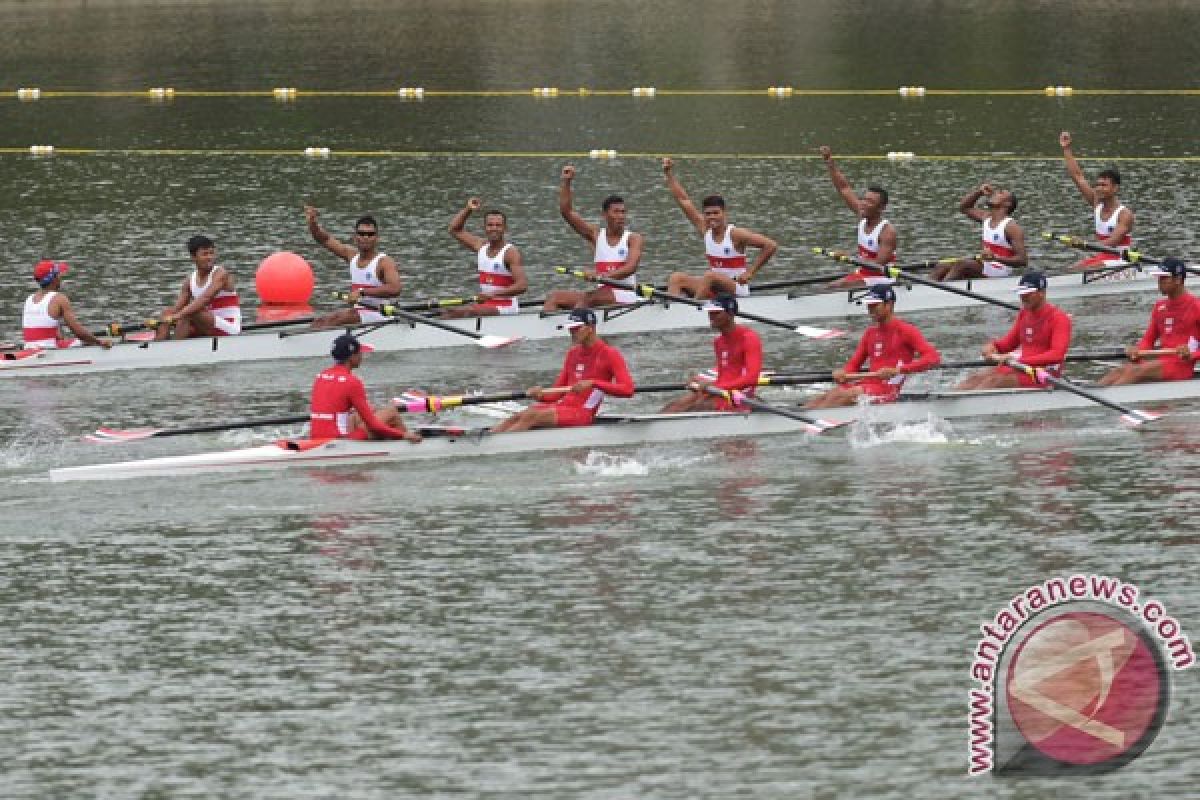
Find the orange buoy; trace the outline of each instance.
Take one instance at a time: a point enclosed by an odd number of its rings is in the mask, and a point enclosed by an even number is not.
[[[280,251],[267,256],[259,265],[255,278],[256,289],[261,302],[268,304],[307,304],[311,298],[315,283],[312,268],[304,258],[292,252]]]

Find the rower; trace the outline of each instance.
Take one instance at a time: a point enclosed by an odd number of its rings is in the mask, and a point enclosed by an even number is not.
[[[987,343],[982,350],[984,357],[997,361],[998,366],[975,373],[958,385],[957,389],[1031,388],[1045,383],[1040,374],[1036,378],[1008,366],[1006,362],[1014,361],[1061,378],[1063,362],[1070,344],[1072,329],[1071,319],[1066,313],[1046,301],[1047,282],[1044,273],[1032,270],[1022,276],[1016,289],[1022,305],[1013,326],[1005,336]]]
[[[505,241],[506,227],[506,214],[497,210],[489,210],[484,215],[485,240],[468,232],[464,228],[471,213],[480,209],[482,204],[480,198],[472,197],[454,217],[449,226],[449,233],[466,248],[477,254],[479,294],[475,295],[472,304],[442,311],[442,317],[453,318],[519,314],[519,297],[527,291],[528,284],[519,250],[511,243]]]
[[[1186,290],[1184,283],[1189,269],[1182,260],[1175,258],[1164,258],[1159,265],[1149,269],[1149,274],[1157,276],[1159,292],[1166,298],[1155,301],[1145,334],[1138,343],[1128,349],[1127,356],[1132,363],[1115,368],[1100,379],[1100,385],[1115,385],[1170,380],[1192,379],[1200,349],[1200,300]],[[1142,352],[1153,349],[1172,350],[1172,353],[1158,353],[1157,358],[1145,359]]]
[[[360,217],[354,227],[354,247],[341,242],[320,226],[317,208],[306,205],[304,210],[309,231],[314,240],[349,265],[351,289],[348,299],[351,307],[335,311],[317,318],[310,326],[314,329],[320,329],[379,323],[387,320],[379,309],[395,300],[401,292],[402,284],[397,265],[393,259],[378,250],[379,230],[375,218],[369,215]]]
[[[710,327],[720,333],[713,341],[718,374],[711,385],[731,393],[724,398],[705,392],[699,381],[688,385],[689,393],[669,402],[661,411],[665,413],[676,413],[696,411],[748,411],[739,401],[742,394],[752,396],[759,380],[763,355],[761,339],[753,329],[737,324],[736,317],[738,306],[736,296],[726,293],[720,293],[708,300],[701,309],[708,312]]]
[[[111,342],[96,337],[77,319],[68,297],[61,289],[63,279],[70,269],[67,263],[44,260],[36,264],[33,271],[33,277],[39,288],[27,297],[23,311],[23,343],[26,348],[50,349],[76,347],[85,344],[111,348]],[[69,339],[61,336],[61,327],[64,323],[77,338]]]
[[[313,384],[310,409],[310,439],[348,438],[356,440],[379,439],[403,439],[413,442],[421,442],[420,434],[407,431],[394,405],[382,405],[374,409],[369,404],[363,382],[352,372],[362,364],[363,355],[373,349],[370,345],[364,344],[350,333],[339,335],[333,342],[330,354],[336,363],[318,374]]]
[[[589,309],[579,308],[571,311],[564,324],[574,344],[567,352],[562,370],[551,388],[531,387],[526,393],[536,404],[510,417],[491,429],[493,433],[523,431],[537,428],[574,427],[591,425],[605,396],[630,397],[634,394],[634,385],[621,352],[598,337],[596,332],[597,320],[595,313]]]
[[[556,290],[549,293],[543,305],[543,313],[572,308],[635,303],[639,299],[634,289],[643,246],[643,236],[626,229],[626,209],[624,199],[617,195],[610,195],[602,203],[604,228],[589,223],[574,209],[572,184],[576,167],[567,164],[562,170],[559,192],[559,211],[569,226],[594,248],[594,271],[586,274],[590,281],[601,275],[608,280],[619,281],[630,288],[625,289],[603,284],[588,291],[568,290]]]
[[[918,328],[894,315],[896,295],[891,285],[877,284],[870,286],[862,300],[874,324],[864,332],[854,353],[842,368],[833,371],[833,378],[840,385],[808,402],[806,408],[825,408],[855,405],[863,395],[873,403],[885,403],[897,400],[907,375],[936,367],[942,361],[938,350],[926,340]],[[865,365],[867,374],[859,373]]]
[[[877,185],[869,185],[861,195],[857,195],[834,161],[830,146],[820,146],[819,152],[827,167],[833,185],[847,206],[858,219],[857,240],[858,244],[857,258],[880,267],[861,267],[856,271],[830,284],[831,288],[849,288],[886,280],[881,268],[895,263],[897,244],[897,235],[894,226],[883,217],[889,198],[886,190]]]
[[[1072,180],[1086,203],[1093,208],[1095,235],[1101,244],[1109,247],[1127,249],[1133,247],[1132,233],[1135,221],[1133,212],[1120,203],[1118,196],[1121,180],[1119,172],[1114,168],[1099,171],[1094,185],[1089,183],[1072,152],[1072,138],[1070,132],[1064,131],[1059,136],[1068,175]],[[1129,266],[1130,262],[1118,257],[1101,253],[1082,259],[1071,266],[1071,270]]]
[[[1024,268],[1028,262],[1023,229],[1013,218],[1018,202],[1016,195],[1010,190],[996,188],[988,183],[984,183],[963,197],[959,205],[960,213],[982,224],[982,251],[975,259],[963,259],[938,266],[931,274],[935,280],[960,280],[989,277],[1008,277],[1014,267]],[[978,200],[985,198],[985,208],[978,207]]]
[[[214,242],[205,235],[195,235],[188,240],[187,249],[195,269],[183,282],[176,303],[164,312],[155,334],[156,340],[220,336],[237,335],[241,333],[242,317],[234,277],[226,268],[216,264],[216,250]]]
[[[715,194],[704,197],[701,202],[702,212],[696,208],[673,172],[673,160],[665,157],[662,164],[668,188],[685,216],[693,225],[704,241],[709,270],[703,276],[694,276],[681,272],[672,273],[669,278],[667,292],[674,294],[687,294],[699,299],[706,299],[718,293],[725,293],[742,297],[749,295],[751,281],[778,249],[776,242],[765,236],[745,228],[737,228],[727,222],[724,197]],[[758,253],[752,266],[747,267],[747,247],[758,248]]]

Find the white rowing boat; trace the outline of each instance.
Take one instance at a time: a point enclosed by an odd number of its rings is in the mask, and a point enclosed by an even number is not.
[[[581,449],[733,437],[748,437],[803,432],[806,423],[772,413],[755,412],[746,414],[709,413],[600,416],[594,426],[489,435],[485,429],[467,430],[413,444],[401,441],[284,441],[250,448],[52,469],[48,476],[54,481],[127,479],[135,477],[300,467],[318,467],[466,457],[478,457],[569,449]],[[1080,396],[1060,390],[1029,389],[1025,390],[949,391],[904,396],[897,403],[818,410],[806,412],[828,422],[847,423],[864,417],[872,422],[889,423],[920,421],[932,416],[944,419],[1003,414],[1029,414],[1091,407],[1110,413]],[[1091,389],[1092,393],[1116,403],[1156,403],[1200,398],[1200,379]]]
[[[294,329],[282,332],[273,329],[234,336],[158,342],[117,343],[110,349],[83,347],[58,350],[21,350],[0,354],[0,376],[70,374],[144,368],[176,367],[260,360],[325,357],[340,330],[310,332]],[[475,344],[479,335],[499,339],[535,339],[562,338],[561,315],[542,316],[539,312],[525,312],[517,315],[441,321],[468,334],[462,335],[420,323],[397,321],[380,326],[362,328],[361,337],[380,351],[395,351]],[[809,294],[790,298],[784,293],[753,295],[739,301],[740,311],[787,322],[863,315],[860,290]],[[688,304],[649,302],[629,307],[610,309],[600,313],[600,329],[604,336],[708,327],[708,315]],[[1098,278],[1078,274],[1050,276],[1048,295],[1055,300],[1156,289],[1157,280],[1135,267]],[[899,287],[897,307],[900,313],[943,310],[978,305],[982,302],[928,286]],[[987,297],[1015,302],[1014,290],[1018,277],[949,283]]]

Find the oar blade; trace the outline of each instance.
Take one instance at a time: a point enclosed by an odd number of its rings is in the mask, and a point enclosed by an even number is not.
[[[524,336],[505,337],[497,335],[485,334],[480,337],[477,341],[480,346],[489,349],[494,349],[511,345],[524,340]]]
[[[83,436],[84,441],[97,444],[115,444],[151,438],[159,434],[163,429],[148,428],[138,429],[121,429],[101,428],[91,434]]]
[[[821,340],[841,337],[846,335],[845,331],[838,329],[828,329],[811,326],[802,325],[794,328],[794,332],[805,337],[817,339]]]
[[[807,432],[819,435],[831,430],[841,427],[849,423],[846,421],[839,421],[829,420],[822,418],[812,418],[812,422],[806,422],[805,429]]]
[[[1164,413],[1151,412],[1139,409],[1129,409],[1129,413],[1121,415],[1121,421],[1133,428],[1137,428],[1145,424],[1153,422],[1167,415]]]

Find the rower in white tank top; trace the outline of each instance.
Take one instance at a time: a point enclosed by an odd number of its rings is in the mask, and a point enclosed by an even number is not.
[[[995,227],[991,226],[990,219],[985,217],[982,221],[982,244],[996,256],[1007,258],[1012,257],[1015,252],[1012,245],[1005,232],[1008,224],[1012,221],[1011,217],[1006,217]],[[1011,273],[1011,267],[1001,262],[992,260],[985,260],[982,265],[984,277],[1008,277]]]
[[[49,305],[57,293],[52,290],[44,294],[40,300],[35,300],[36,293],[29,295],[24,304],[22,324],[24,346],[32,348],[51,349],[60,347],[79,346],[80,341],[60,339],[60,323],[49,312]]]
[[[733,280],[736,286],[736,294],[740,297],[750,295],[750,284],[737,283],[737,279],[747,271],[747,259],[745,254],[737,251],[732,238],[733,225],[726,225],[722,242],[716,242],[711,229],[706,229],[704,237],[705,253],[711,271]]]
[[[387,255],[379,252],[366,266],[360,267],[360,257],[357,253],[349,261],[350,278],[352,289],[378,288],[384,285],[378,276],[377,265]],[[355,307],[358,311],[362,323],[374,323],[383,321],[387,318],[377,310],[383,306],[393,302],[398,298],[392,297],[360,296]]]
[[[594,257],[595,273],[600,276],[622,269],[628,260],[630,230],[625,230],[615,246],[609,244],[606,229],[602,228],[597,233]],[[619,280],[621,285],[631,287],[627,289],[612,288],[615,300],[618,304],[628,304],[638,302],[638,296],[633,289],[636,285],[636,273]]]
[[[483,304],[497,309],[500,314],[519,314],[519,298],[515,296],[491,297],[499,290],[507,289],[515,284],[515,278],[505,262],[505,254],[513,244],[507,243],[493,256],[488,254],[489,244],[485,244],[478,250],[477,259],[480,293],[489,297]]]
[[[223,289],[216,293],[205,309],[213,313],[213,324],[219,333],[225,335],[237,335],[241,333],[242,319],[239,297],[236,292]],[[193,298],[197,298],[204,294],[210,287],[218,270],[222,270],[222,280],[224,279],[225,267],[215,266],[210,271],[207,279],[204,284],[199,284],[197,271],[193,271],[189,279],[189,288]]]

